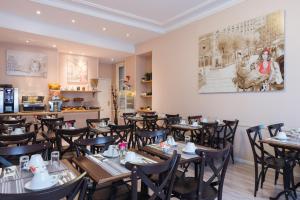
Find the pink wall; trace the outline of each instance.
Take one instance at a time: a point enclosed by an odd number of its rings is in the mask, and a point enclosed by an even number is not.
[[[208,117],[217,117],[221,119],[240,119],[240,126],[237,134],[235,150],[238,157],[248,160],[252,160],[251,152],[248,140],[246,137],[245,128],[259,124],[269,124],[279,122],[284,122],[288,128],[300,127],[300,122],[297,116],[300,111],[300,98],[299,85],[300,81],[299,76],[300,72],[299,63],[299,52],[300,42],[299,38],[300,26],[299,13],[300,1],[292,0],[248,0],[233,7],[169,33],[157,39],[143,43],[137,46],[137,54],[145,52],[152,51],[153,63],[153,109],[165,113],[180,113],[184,115],[201,114]],[[213,94],[198,94],[197,89],[198,45],[198,37],[214,31],[227,25],[234,24],[249,19],[267,14],[278,10],[285,10],[286,51],[285,54],[285,90],[281,92],[259,93],[235,93]]]
[[[20,45],[4,43],[0,43],[0,84],[6,83],[13,84],[13,86],[19,88],[20,96],[25,95],[44,95],[44,96],[48,95],[48,82],[59,82],[59,75],[58,77],[59,72],[57,62],[58,64],[58,55],[56,50],[52,49],[37,47],[32,46],[28,45]],[[13,50],[17,50],[34,52],[43,53],[48,56],[48,69],[47,78],[35,77],[14,76],[10,76],[6,75],[6,50],[8,49]]]

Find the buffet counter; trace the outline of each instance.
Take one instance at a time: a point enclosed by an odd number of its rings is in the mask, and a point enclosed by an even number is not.
[[[100,109],[92,109],[88,110],[66,110],[59,112],[54,112],[36,111],[25,112],[9,113],[0,113],[0,117],[5,116],[33,116],[50,115],[62,115],[66,113],[86,113],[97,112],[98,114],[98,118],[100,118]]]

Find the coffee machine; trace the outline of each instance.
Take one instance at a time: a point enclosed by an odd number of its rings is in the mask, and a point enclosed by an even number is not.
[[[19,103],[18,88],[14,88],[10,87],[12,88],[0,88],[0,113],[14,113],[19,112]]]
[[[59,97],[60,96],[53,96],[49,102],[49,111],[52,112],[61,112],[62,106],[62,102]]]

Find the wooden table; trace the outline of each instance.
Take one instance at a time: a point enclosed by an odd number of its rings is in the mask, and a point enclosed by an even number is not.
[[[33,175],[31,172],[27,171],[20,171],[19,166],[16,166],[16,172],[15,176],[11,177],[1,177],[0,180],[0,193],[23,193],[30,192],[24,188],[24,184],[32,179]],[[74,179],[80,175],[80,173],[73,167],[69,161],[65,160],[61,160],[59,166],[53,166],[49,164],[47,166],[50,175],[61,175],[62,179],[59,180],[58,184],[61,185]]]
[[[268,138],[260,140],[261,143],[269,144],[271,146],[277,148],[287,149],[289,150],[298,152],[296,157],[295,158],[299,157],[300,149],[300,138],[299,138],[288,136],[288,139],[286,140],[280,140],[274,137],[272,138]],[[282,195],[287,195],[292,197],[292,199],[296,199],[293,195],[294,190],[296,190],[296,188],[300,186],[300,182],[296,184],[295,188],[290,188],[290,175],[293,169],[291,167],[289,163],[290,160],[288,158],[284,158],[285,163],[284,174],[284,190],[281,192],[275,197],[270,197],[270,200],[275,200],[279,199]]]

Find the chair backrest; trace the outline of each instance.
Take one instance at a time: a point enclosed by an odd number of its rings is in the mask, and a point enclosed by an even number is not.
[[[179,117],[179,114],[167,114],[165,115],[167,119],[168,118]]]
[[[134,127],[131,123],[130,125],[111,125],[111,135],[115,136],[115,144],[117,144],[123,141],[129,141],[127,140],[129,136],[133,134]]]
[[[20,164],[17,162],[19,161],[18,158],[23,155],[29,155],[38,154],[36,153],[43,154],[45,157],[46,155],[46,151],[50,149],[51,148],[51,144],[49,143],[41,143],[37,144],[32,144],[30,145],[16,146],[0,147],[0,156],[7,160],[11,165],[15,164],[16,165]]]
[[[87,127],[91,128],[95,128],[96,127],[95,125],[96,123],[105,122],[107,125],[108,123],[110,119],[111,118],[101,118],[99,119],[86,119],[86,123]]]
[[[247,129],[246,130],[250,142],[251,148],[253,153],[254,163],[257,167],[258,164],[264,164],[264,158],[265,154],[267,155],[271,155],[269,153],[264,150],[264,146],[262,142],[259,141],[262,140],[262,136],[261,132],[262,126],[258,125]]]
[[[102,152],[107,149],[109,145],[113,144],[115,142],[115,138],[112,136],[103,136],[105,137],[88,138],[82,139],[78,139],[74,141],[77,151],[77,156],[79,156],[81,151],[82,155],[93,153],[91,154],[95,154],[97,152],[94,150],[98,149],[97,153]],[[86,148],[89,146],[90,146],[91,152]]]
[[[149,199],[153,199],[168,200],[170,199],[175,179],[175,173],[179,164],[180,156],[176,151],[174,151],[172,157],[166,161],[161,162],[153,164],[145,165],[135,165],[128,162],[124,165],[131,170],[131,187],[132,185],[131,194],[131,200],[138,200],[138,179],[140,178],[142,183],[143,183],[152,191],[151,196]],[[154,183],[149,177],[149,176],[156,173],[159,177],[159,181]],[[142,197],[141,199],[146,199]]]
[[[198,199],[203,199],[202,196],[207,187],[211,187],[213,186],[218,192],[218,200],[222,200],[222,194],[224,181],[230,156],[230,151],[233,145],[229,144],[223,149],[219,150],[215,150],[197,149],[196,152],[201,158],[200,171],[198,182],[197,193]],[[204,176],[204,173],[209,174],[209,176]],[[207,165],[206,170],[205,169],[205,165]]]
[[[129,113],[123,113],[122,115],[124,120],[124,124],[127,125],[131,124],[130,123],[130,121],[126,118],[131,117],[137,116],[135,115],[138,113],[134,112],[131,112]]]
[[[139,149],[147,145],[155,143],[159,143],[161,141],[165,141],[166,139],[166,130],[157,130],[155,131],[137,131],[135,135],[137,140],[137,144]]]
[[[57,186],[52,188],[40,191],[24,193],[20,194],[1,194],[0,192],[0,199],[13,200],[33,200],[37,199],[50,200],[57,200],[66,198],[68,200],[78,199],[79,200],[84,200],[87,187],[87,179],[85,178],[86,172],[85,172],[76,178],[62,185]]]
[[[193,116],[188,116],[188,123],[191,124],[194,122],[201,122],[202,115],[195,115]]]
[[[167,128],[171,125],[175,124],[179,124],[181,119],[181,117],[169,117],[171,118],[167,118],[165,119],[165,123],[167,127]]]
[[[58,117],[60,118],[41,118],[41,125],[42,131],[45,131],[45,127],[47,127],[47,131],[50,132],[55,131],[55,129],[59,127],[61,128],[64,124],[64,118],[62,117]]]
[[[276,123],[278,124],[274,124],[267,126],[268,128],[268,132],[269,130],[270,137],[275,137],[278,133],[278,132],[282,131],[282,127],[284,126],[284,123]]]
[[[74,151],[76,151],[76,147],[74,143],[74,140],[79,139],[81,139],[89,134],[89,129],[86,127],[82,128],[72,129],[57,129],[56,132],[56,140],[57,146],[61,156],[67,152]],[[67,149],[63,149],[62,146],[62,139],[68,144],[68,148]]]
[[[29,142],[33,142],[34,143],[36,139],[36,134],[33,132],[29,132],[27,133],[15,135],[3,135],[5,134],[0,135],[0,146],[4,146],[13,145],[17,146],[20,145],[25,145],[29,143]]]
[[[22,118],[20,119],[12,119],[14,120],[8,119],[2,119],[0,120],[0,124],[5,124],[10,125],[15,124],[24,125],[26,121],[26,118]]]
[[[225,123],[224,132],[224,139],[225,139],[232,144],[234,143],[234,139],[236,131],[238,126],[239,120],[235,119],[237,120],[231,121],[227,120],[223,120],[224,125]]]
[[[159,129],[159,127],[157,123],[158,119],[158,115],[142,115],[143,119],[143,130],[153,131]]]
[[[218,123],[219,122],[202,122],[198,123],[203,127],[200,129],[199,128],[199,133],[196,133],[198,137],[203,137],[203,142],[200,143],[204,143],[201,145],[206,145],[212,147],[214,146],[214,139],[217,133]]]

